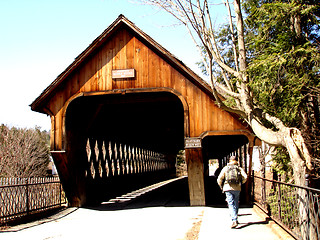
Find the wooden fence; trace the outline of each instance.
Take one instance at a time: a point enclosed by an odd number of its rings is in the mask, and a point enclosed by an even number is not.
[[[43,211],[59,207],[67,203],[60,181],[58,177],[51,177],[49,178],[0,178],[0,226],[19,219],[25,218],[33,214]]]

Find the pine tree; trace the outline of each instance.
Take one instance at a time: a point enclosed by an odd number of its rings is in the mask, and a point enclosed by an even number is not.
[[[320,158],[320,116],[319,112],[320,100],[315,90],[320,88],[320,31],[320,7],[314,0],[308,1],[268,1],[248,0],[243,4],[247,15],[246,22],[247,32],[246,39],[249,44],[250,59],[248,66],[248,72],[250,76],[250,86],[254,93],[256,103],[268,113],[277,117],[283,121],[286,125],[300,129],[307,145],[309,151],[314,158],[315,168],[314,174],[317,175],[319,167],[319,162],[315,160]]]

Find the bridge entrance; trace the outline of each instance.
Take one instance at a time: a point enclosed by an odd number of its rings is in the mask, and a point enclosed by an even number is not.
[[[249,173],[254,138],[250,129],[238,116],[224,111],[216,105],[210,86],[180,61],[122,15],[121,15],[52,82],[31,105],[32,110],[50,115],[51,119],[51,152],[70,205],[79,206],[100,201],[115,194],[145,185],[150,182],[170,177],[175,173],[175,157],[179,150],[185,149],[188,172],[188,181],[190,205],[206,205],[205,180],[209,159],[216,158],[223,165],[230,154],[238,155]]]
[[[164,92],[135,92],[127,93],[123,92],[119,94],[104,93],[78,97],[69,104],[66,113],[66,124],[67,142],[69,142],[69,150],[70,158],[77,159],[78,171],[75,175],[79,180],[78,184],[83,185],[79,190],[86,199],[86,203],[100,202],[122,194],[140,186],[144,186],[151,183],[171,177],[175,174],[175,157],[179,150],[184,148],[184,110],[179,98],[172,93]]]
[[[243,168],[247,173],[251,171],[251,165],[250,152],[252,156],[252,149],[250,146],[250,135],[248,139],[248,135],[245,131],[244,133],[238,132],[228,132],[229,136],[222,132],[217,133],[213,132],[206,135],[202,141],[203,145],[204,172],[205,178],[205,186],[206,204],[210,205],[219,204],[225,204],[225,196],[221,192],[216,181],[219,174],[223,167],[227,165],[229,157],[232,155],[236,156],[239,162],[239,166]],[[250,187],[250,182],[243,187],[241,196],[247,203],[250,199]]]

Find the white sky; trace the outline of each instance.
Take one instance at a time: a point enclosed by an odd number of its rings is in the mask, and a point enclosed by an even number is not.
[[[139,28],[159,43],[196,72],[200,72],[195,64],[200,59],[197,51],[183,26],[174,25],[174,18],[168,14],[151,7],[134,4],[127,0],[0,0],[0,113],[0,124],[19,127],[31,127],[39,126],[44,130],[50,130],[50,118],[46,115],[31,111],[30,105],[41,93],[72,61],[122,13]]]

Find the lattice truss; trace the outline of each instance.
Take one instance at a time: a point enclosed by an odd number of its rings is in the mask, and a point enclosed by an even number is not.
[[[129,175],[169,169],[169,165],[164,154],[149,150],[124,144],[88,138],[86,146],[87,162],[87,167],[85,172],[85,176],[93,179],[100,178],[107,178],[115,176]]]

